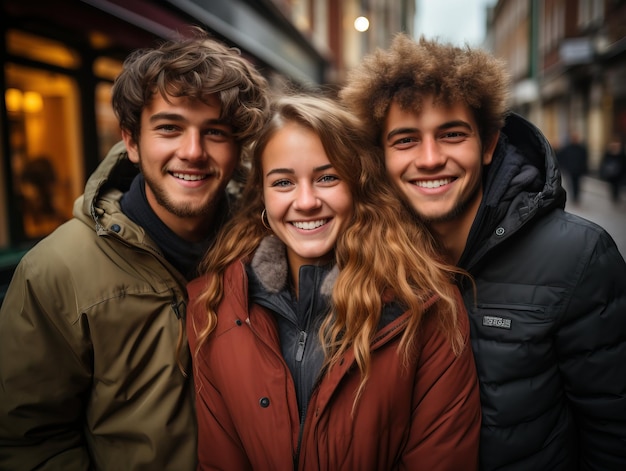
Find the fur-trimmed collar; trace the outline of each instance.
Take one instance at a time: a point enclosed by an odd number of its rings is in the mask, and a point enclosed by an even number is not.
[[[259,245],[253,257],[250,265],[264,289],[271,293],[276,294],[283,290],[288,289],[288,278],[289,274],[285,244],[275,236],[271,235],[264,238]],[[331,270],[327,273],[320,287],[320,293],[327,297],[331,296],[333,287],[339,272],[338,268],[335,264]]]

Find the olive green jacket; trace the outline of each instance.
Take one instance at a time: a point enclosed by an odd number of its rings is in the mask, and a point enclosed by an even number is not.
[[[61,226],[26,254],[17,269],[0,310],[0,470],[160,470],[192,471],[196,465],[196,429],[191,380],[182,373],[177,362],[176,347],[185,313],[186,298],[185,279],[165,259],[143,230],[120,211],[120,198],[137,172],[121,144],[114,147],[89,180],[84,193],[74,204],[74,218]],[[187,342],[185,337],[181,362],[187,371],[191,370]]]

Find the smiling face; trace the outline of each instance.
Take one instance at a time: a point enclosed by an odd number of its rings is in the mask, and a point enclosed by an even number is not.
[[[146,181],[146,194],[148,202],[159,218],[173,231],[187,240],[199,239],[210,223],[216,206],[238,163],[239,148],[232,135],[231,125],[219,120],[221,106],[216,97],[212,96],[208,104],[183,97],[168,97],[169,103],[160,94],[156,94],[150,104],[142,110],[139,138],[137,143],[128,132],[122,132],[130,160],[139,165]]]
[[[482,183],[483,165],[490,163],[497,138],[491,145],[483,147],[476,122],[469,108],[461,102],[449,107],[436,105],[429,98],[424,100],[422,109],[419,114],[409,110],[404,110],[395,102],[391,103],[383,131],[383,141],[387,171],[395,185],[399,188],[420,218],[424,219],[439,235],[452,232],[468,234],[482,198]]]
[[[306,264],[316,264],[327,260],[331,255],[337,239],[352,215],[352,197],[348,186],[340,177],[331,164],[320,139],[314,132],[294,123],[288,123],[271,137],[262,153],[263,195],[268,220],[273,232],[287,247],[288,259],[292,274],[297,274],[299,267]]]

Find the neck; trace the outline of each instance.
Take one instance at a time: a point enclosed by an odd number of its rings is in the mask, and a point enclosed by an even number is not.
[[[449,264],[457,265],[465,248],[469,231],[459,230],[458,224],[454,223],[439,223],[431,225],[431,231],[442,246],[445,259]]]
[[[162,220],[171,230],[183,240],[194,243],[205,240],[211,232],[212,223],[213,219],[213,215],[204,215],[198,218],[179,218],[171,223],[165,219]]]
[[[181,216],[173,213],[166,209],[157,202],[152,192],[146,191],[147,200],[154,212],[165,225],[180,238],[189,242],[199,242],[205,239],[211,232],[212,223],[214,219],[216,204],[212,205],[210,209],[194,216]]]
[[[430,228],[443,247],[445,257],[447,262],[457,266],[467,245],[468,238],[478,212],[482,199],[482,187],[474,198],[470,199],[464,207],[460,208],[457,215],[448,219],[430,222]]]

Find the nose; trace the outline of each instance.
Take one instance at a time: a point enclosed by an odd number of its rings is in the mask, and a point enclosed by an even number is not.
[[[437,142],[436,138],[428,136],[423,137],[420,156],[416,160],[416,166],[424,168],[436,168],[444,165],[446,160],[445,156]]]
[[[201,134],[200,131],[188,129],[181,137],[180,145],[178,153],[181,159],[190,160],[196,160],[204,157],[205,151]]]
[[[294,208],[301,211],[309,211],[318,208],[321,204],[315,190],[312,185],[308,184],[299,185],[294,202]]]

